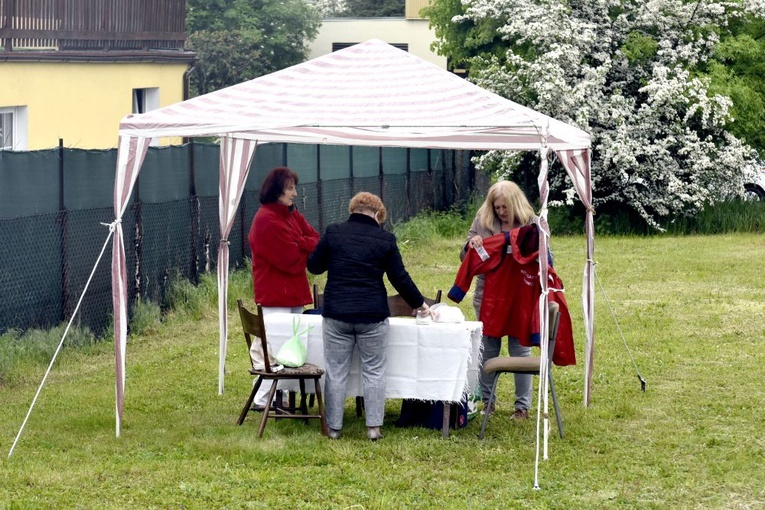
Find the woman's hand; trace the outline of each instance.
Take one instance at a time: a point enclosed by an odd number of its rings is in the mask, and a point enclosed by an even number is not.
[[[475,235],[469,239],[468,244],[470,248],[476,249],[483,246],[483,238],[479,235]]]
[[[420,307],[416,309],[417,315],[419,317],[429,317],[435,321],[437,315],[435,311],[430,308],[427,303],[423,303]]]

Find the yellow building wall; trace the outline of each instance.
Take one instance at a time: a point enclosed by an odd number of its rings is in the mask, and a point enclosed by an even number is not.
[[[408,19],[422,19],[422,16],[420,14],[421,9],[429,5],[429,0],[406,0],[405,5],[405,17]]]
[[[435,53],[430,49],[430,45],[435,39],[435,31],[429,27],[429,20],[421,19],[387,18],[329,18],[323,20],[317,36],[309,45],[311,59],[331,53],[333,43],[357,43],[364,42],[370,39],[379,39],[391,44],[398,43],[408,43],[408,52],[446,69],[448,59]]]
[[[0,62],[0,107],[26,106],[28,110],[27,127],[27,150],[34,150],[57,147],[60,137],[66,147],[88,149],[105,149],[117,147],[119,122],[126,115],[132,113],[133,89],[158,88],[160,108],[183,100],[183,75],[188,66],[184,63],[55,63],[33,62]],[[161,145],[181,142],[180,138],[159,139]]]

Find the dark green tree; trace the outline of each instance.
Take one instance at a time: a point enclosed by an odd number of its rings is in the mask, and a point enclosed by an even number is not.
[[[346,0],[344,9],[340,15],[342,17],[403,17],[405,13],[405,0]]]
[[[465,8],[460,0],[435,0],[422,10],[422,14],[429,19],[430,25],[435,31],[436,39],[432,45],[434,50],[439,54],[448,57],[450,70],[455,68],[469,66],[469,62],[475,55],[500,54],[505,51],[506,43],[502,41],[497,29],[502,23],[498,20],[483,20],[478,23],[468,17],[455,23],[454,18],[465,14]]]
[[[315,8],[303,0],[189,0],[187,4],[188,47],[197,53],[198,60],[190,75],[192,94],[201,95],[282,69],[305,61],[308,55],[307,43],[315,37],[321,22]]]
[[[761,19],[748,17],[732,23],[729,28],[730,32],[722,36],[713,53],[713,58],[708,67],[702,70],[712,79],[709,91],[730,97],[733,102],[732,114],[733,120],[728,127],[731,132],[745,141],[759,152],[761,158],[765,158],[765,82],[765,22]]]

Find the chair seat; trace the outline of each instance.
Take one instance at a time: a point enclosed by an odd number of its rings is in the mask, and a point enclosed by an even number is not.
[[[497,384],[501,375],[505,373],[539,375],[542,365],[540,357],[536,356],[523,357],[503,356],[489,359],[484,361],[483,368],[484,373],[491,376],[493,380],[488,401],[493,404],[496,393]],[[554,351],[560,318],[560,306],[552,301],[549,305],[549,317],[548,346],[549,362],[548,369],[552,369],[552,355]],[[564,430],[551,370],[547,370],[547,377],[560,437],[564,438]],[[485,428],[492,412],[485,412],[484,417],[478,438],[483,440]]]
[[[498,372],[513,372],[520,373],[527,372],[538,375],[540,367],[540,357],[533,356],[525,357],[504,356],[489,359],[484,364],[483,371],[487,374]]]
[[[268,372],[265,370],[257,370],[253,368],[249,370],[252,375],[265,377],[271,379],[287,379],[299,377],[319,377],[324,374],[324,370],[313,364],[307,363],[299,367],[294,368],[290,367],[285,367],[281,370],[277,372]]]

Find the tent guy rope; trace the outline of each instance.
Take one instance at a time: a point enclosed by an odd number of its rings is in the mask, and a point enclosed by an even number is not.
[[[627,352],[634,367],[635,367],[636,373],[641,385],[641,391],[646,392],[646,382],[639,369],[623,334],[614,311],[602,285],[602,284],[597,272],[594,272],[599,287],[602,292],[615,323],[617,329]]]
[[[120,220],[118,219],[110,224],[100,223],[109,227],[109,234],[106,239],[79,299],[60,341],[56,349],[48,367],[34,397],[24,420],[8,453],[8,457],[11,456],[30,416],[36,402],[45,383],[55,361],[63,345],[63,343],[76,316],[96,270],[108,244]]]

